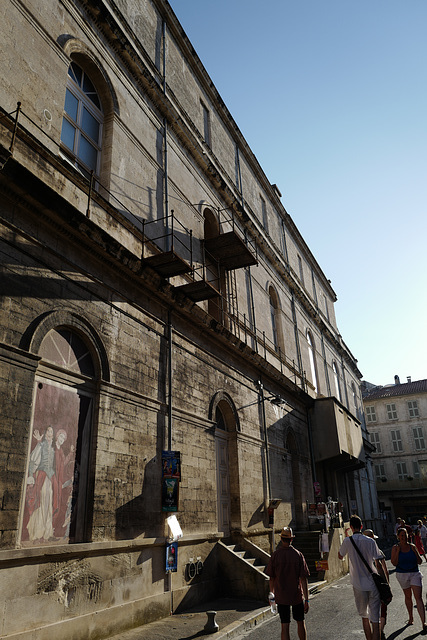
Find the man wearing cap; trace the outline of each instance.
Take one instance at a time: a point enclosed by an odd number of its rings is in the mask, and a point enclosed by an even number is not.
[[[342,560],[348,553],[350,569],[350,579],[353,586],[356,607],[359,614],[362,618],[363,629],[367,640],[380,640],[380,598],[378,590],[371,575],[351,542],[351,537],[367,563],[374,570],[374,562],[384,557],[374,539],[361,534],[362,522],[359,516],[353,515],[350,519],[350,525],[353,535],[344,539],[339,550],[338,557]]]
[[[291,527],[284,527],[281,533],[281,541],[277,549],[272,555],[265,573],[270,577],[270,591],[274,594],[281,622],[281,640],[290,640],[290,610],[292,605],[292,615],[297,624],[299,640],[307,640],[307,635],[304,616],[309,611],[307,578],[309,575],[309,571],[303,554],[291,545],[294,538]]]

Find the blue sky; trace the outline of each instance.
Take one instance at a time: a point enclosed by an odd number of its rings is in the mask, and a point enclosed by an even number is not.
[[[282,201],[338,295],[335,307],[339,329],[366,380],[381,385],[392,383],[397,373],[403,383],[409,375],[414,380],[427,378],[426,296],[427,182],[427,0],[263,0],[168,0],[230,112],[259,161],[271,183],[276,183],[283,195]]]

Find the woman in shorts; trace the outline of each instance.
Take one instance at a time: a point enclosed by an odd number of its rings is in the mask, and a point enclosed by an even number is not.
[[[422,599],[422,575],[419,569],[422,559],[415,545],[408,542],[408,531],[404,528],[399,528],[397,532],[398,544],[394,545],[391,552],[391,562],[396,568],[396,577],[404,593],[406,605],[409,617],[407,624],[412,626],[413,622],[413,608],[412,593],[416,602],[418,612],[421,620],[423,631],[427,630],[425,622],[425,611]]]

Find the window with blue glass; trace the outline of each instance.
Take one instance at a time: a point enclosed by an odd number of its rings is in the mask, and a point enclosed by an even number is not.
[[[102,106],[97,92],[91,80],[82,68],[73,61],[69,67],[63,118],[61,136],[61,149],[67,157],[88,179],[93,170],[94,175],[99,175],[103,121]]]

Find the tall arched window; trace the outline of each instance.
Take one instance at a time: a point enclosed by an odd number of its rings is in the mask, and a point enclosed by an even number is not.
[[[272,331],[274,349],[277,351],[279,350],[280,342],[280,312],[278,298],[277,294],[274,288],[271,285],[269,288],[269,296],[270,312]]]
[[[342,401],[341,396],[341,392],[340,388],[338,371],[337,366],[335,360],[332,365],[334,380],[336,396],[340,402]]]
[[[27,546],[51,545],[85,541],[88,537],[88,502],[90,483],[91,434],[96,372],[92,353],[82,336],[65,327],[49,330],[42,342],[39,351],[41,359],[36,379],[35,401],[21,529],[21,545]]]
[[[72,62],[69,67],[61,135],[61,148],[63,152],[71,161],[85,176],[89,177],[92,170],[97,177],[100,173],[100,160],[104,117],[101,102],[95,87],[88,75],[76,62]]]
[[[226,313],[226,301],[225,294],[226,290],[225,281],[225,273],[217,260],[205,250],[206,278],[221,295],[217,297],[208,300],[208,311],[210,315],[220,322],[226,325],[225,311]],[[217,218],[209,208],[204,209],[204,237],[206,240],[219,237],[219,224]]]
[[[359,420],[360,418],[360,413],[358,399],[356,387],[354,383],[352,381],[351,386],[353,402],[355,410],[355,415],[356,415]]]
[[[307,331],[306,336],[308,345],[308,349],[310,365],[312,381],[315,391],[318,392],[318,384],[316,370],[315,350],[314,346],[314,342],[312,337],[310,331]]]

